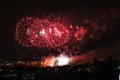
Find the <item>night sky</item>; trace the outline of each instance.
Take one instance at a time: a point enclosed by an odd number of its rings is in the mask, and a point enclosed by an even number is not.
[[[83,43],[82,48],[85,50],[83,51],[88,51],[96,49],[98,49],[99,56],[103,57],[110,56],[120,58],[120,33],[119,29],[120,25],[120,17],[119,0],[107,1],[101,1],[103,0],[97,1],[88,1],[75,1],[73,0],[73,2],[68,0],[64,1],[50,1],[52,2],[46,0],[40,1],[38,2],[26,0],[27,1],[20,1],[22,0],[14,2],[10,1],[5,1],[1,2],[2,6],[1,4],[1,27],[0,50],[0,58],[3,59],[13,59],[20,58],[20,56],[26,56],[26,58],[29,54],[29,58],[30,57],[34,55],[33,53],[29,53],[32,51],[30,50],[20,49],[19,51],[19,47],[16,45],[15,38],[15,31],[17,20],[20,18],[28,16],[38,16],[44,13],[57,13],[68,14],[71,16],[72,22],[75,25],[79,24],[84,18],[89,17],[101,16],[102,14],[105,15],[109,15],[110,19],[106,26],[106,31],[101,35],[100,33],[100,39],[96,38],[92,40],[87,40]],[[42,56],[42,54],[41,54],[38,56]],[[36,52],[36,55],[39,55],[37,54]]]

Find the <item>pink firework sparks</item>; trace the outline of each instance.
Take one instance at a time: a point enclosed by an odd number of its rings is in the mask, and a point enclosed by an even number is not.
[[[81,41],[83,40],[87,32],[87,29],[86,29],[81,26],[80,27],[76,26],[76,30],[77,29],[74,36],[76,40]]]
[[[67,30],[67,26],[64,25],[58,22],[49,21],[49,19],[42,19],[38,18],[26,17],[28,18],[23,18],[17,23],[16,32],[16,39],[18,42],[18,43],[23,45],[24,46],[28,47],[32,46],[37,47],[49,47],[53,48],[62,46],[63,45],[68,42],[69,38],[69,31]]]

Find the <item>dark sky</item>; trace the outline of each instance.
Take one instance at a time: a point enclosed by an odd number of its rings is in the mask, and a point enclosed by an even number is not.
[[[60,12],[65,13],[70,11],[76,11],[81,12],[82,16],[85,14],[93,15],[97,12],[112,10],[113,12],[113,16],[117,17],[117,19],[115,23],[115,27],[113,29],[115,30],[112,30],[109,32],[108,33],[105,38],[104,38],[98,43],[92,43],[87,46],[88,47],[97,47],[94,45],[101,45],[99,51],[100,49],[101,56],[104,55],[109,55],[104,53],[110,53],[110,55],[114,55],[118,57],[120,56],[119,51],[120,53],[120,48],[119,50],[120,44],[120,32],[118,28],[120,27],[119,20],[118,20],[120,16],[120,15],[117,14],[120,14],[119,7],[119,0],[115,0],[111,1],[103,0],[98,1],[96,0],[90,0],[76,1],[62,0],[64,1],[57,0],[53,1],[49,0],[41,0],[37,2],[36,0],[36,2],[33,0],[34,1],[24,0],[25,1],[19,0],[21,1],[3,1],[1,2],[1,6],[0,13],[2,13],[1,16],[1,30],[0,47],[0,58],[8,59],[9,57],[13,57],[18,56],[18,53],[16,52],[15,39],[14,34],[15,36],[15,28],[17,20],[18,19],[27,16],[34,16],[39,15],[44,12],[44,13],[48,13],[53,12],[53,13]]]

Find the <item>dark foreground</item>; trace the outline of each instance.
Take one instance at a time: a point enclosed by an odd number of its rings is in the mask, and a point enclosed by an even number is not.
[[[21,65],[11,66],[1,66],[0,69],[0,80],[120,80],[119,78],[120,72],[120,62],[116,60],[114,60],[102,61],[102,62],[95,60],[93,64],[88,63],[79,65],[73,65],[58,67],[45,67],[47,68],[39,67],[34,67]]]

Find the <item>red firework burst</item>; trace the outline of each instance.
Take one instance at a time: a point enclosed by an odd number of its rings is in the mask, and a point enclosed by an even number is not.
[[[75,34],[74,36],[76,40],[81,41],[83,40],[87,32],[87,29],[84,29],[81,25],[81,27],[76,26],[77,31],[76,29]]]
[[[55,22],[51,21],[48,19],[42,19],[38,18],[26,17],[28,18],[23,18],[17,23],[16,30],[16,39],[18,42],[18,43],[23,45],[24,46],[28,47],[32,46],[37,47],[49,47],[53,48],[61,46],[65,44],[69,39],[69,32],[66,27],[65,25],[58,23],[60,22]]]

